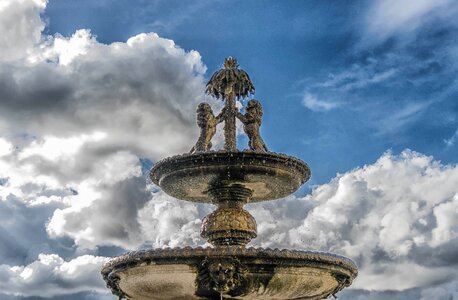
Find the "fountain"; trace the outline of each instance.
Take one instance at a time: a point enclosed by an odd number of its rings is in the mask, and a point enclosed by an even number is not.
[[[230,57],[225,60],[224,68],[216,72],[207,84],[207,93],[226,102],[220,114],[215,116],[207,103],[201,103],[197,109],[197,123],[200,129],[200,136],[190,153],[170,157],[156,163],[150,172],[151,180],[170,196],[183,200],[217,205],[217,209],[202,220],[201,234],[213,247],[152,249],[130,252],[109,261],[102,267],[102,275],[111,291],[121,299],[276,299],[324,299],[335,294],[352,283],[357,274],[357,267],[350,259],[330,253],[310,251],[283,250],[245,247],[257,235],[256,222],[252,215],[243,208],[245,204],[282,198],[291,194],[310,178],[311,173],[307,164],[296,158],[268,151],[259,132],[262,115],[262,107],[259,101],[253,99],[248,101],[245,114],[241,114],[236,107],[236,100],[254,94],[254,87],[247,73],[239,68],[236,60]],[[240,120],[249,139],[249,150],[239,151],[236,147],[236,119]],[[217,125],[224,121],[225,150],[213,151],[211,141]]]

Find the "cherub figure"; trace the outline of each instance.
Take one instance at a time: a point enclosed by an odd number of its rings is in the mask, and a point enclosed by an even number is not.
[[[197,116],[197,124],[200,129],[200,135],[195,145],[190,152],[192,153],[205,151],[209,151],[212,146],[211,140],[216,132],[216,127],[222,120],[222,113],[215,117],[212,110],[210,105],[204,102],[199,104],[196,112]]]
[[[248,101],[245,115],[244,115],[237,111],[236,117],[244,124],[244,130],[247,135],[249,139],[249,145],[250,149],[256,151],[267,152],[268,150],[260,135],[259,128],[260,130],[262,115],[263,115],[261,103],[257,100],[253,99]]]

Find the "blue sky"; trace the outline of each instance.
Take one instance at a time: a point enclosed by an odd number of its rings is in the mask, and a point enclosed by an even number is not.
[[[143,32],[152,31],[172,40],[186,50],[197,49],[208,69],[206,79],[220,67],[224,58],[231,55],[237,57],[242,67],[248,71],[256,87],[256,97],[262,101],[266,115],[263,126],[263,134],[272,150],[297,155],[311,164],[314,174],[311,184],[320,184],[332,178],[337,173],[375,161],[381,154],[388,150],[398,153],[407,148],[432,156],[444,162],[456,162],[458,150],[454,144],[449,146],[443,141],[451,139],[458,127],[457,109],[456,57],[453,53],[458,43],[456,35],[456,21],[433,10],[430,17],[427,10],[424,15],[398,16],[400,24],[395,28],[383,28],[383,22],[390,23],[389,16],[379,16],[382,26],[371,24],[371,3],[367,1],[291,1],[273,2],[251,1],[86,1],[51,1],[44,15],[49,20],[47,32],[68,35],[80,28],[89,28],[100,42],[125,41],[128,37]],[[332,102],[332,106],[319,106],[309,109],[303,103],[305,97],[321,103]],[[418,23],[414,29],[409,28],[412,23]]]
[[[274,1],[0,0],[0,219],[0,299],[112,299],[99,274],[100,266],[110,257],[135,249],[205,245],[199,234],[200,220],[212,210],[209,206],[192,204],[170,198],[145,179],[148,167],[161,158],[189,151],[196,139],[195,108],[200,101],[208,101],[217,111],[222,104],[204,94],[206,82],[228,56],[234,56],[250,75],[264,110],[261,132],[269,150],[299,157],[310,165],[313,177],[298,193],[281,201],[248,206],[258,223],[258,238],[252,241],[253,246],[330,251],[350,257],[359,265],[360,274],[351,289],[339,293],[339,299],[376,299],[425,300],[458,299],[458,99],[458,4],[452,0],[304,1]],[[246,137],[240,136],[239,149],[246,148]]]

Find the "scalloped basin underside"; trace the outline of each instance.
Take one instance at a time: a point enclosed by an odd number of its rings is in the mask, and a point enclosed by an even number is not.
[[[212,195],[209,191],[216,187],[222,187],[241,186],[254,192],[247,202],[255,202],[283,198],[293,193],[310,178],[311,173],[309,167],[302,161],[296,158],[277,153],[262,153],[250,151],[227,152],[221,151],[212,151],[193,154],[187,154],[171,157],[158,162],[150,172],[151,180],[158,185],[168,194],[176,198],[196,202],[214,202]]]
[[[111,288],[119,291],[129,299],[141,300],[152,299],[220,299],[221,296],[225,299],[325,299],[329,296],[334,294],[350,284],[357,274],[356,266],[352,261],[344,257],[322,252],[277,250],[254,248],[247,249],[233,246],[220,247],[222,248],[170,249],[151,250],[128,253],[109,262],[102,271],[105,279]],[[220,261],[224,263],[225,259],[233,260],[235,256],[238,264],[243,265],[245,272],[239,288],[221,295],[205,287],[205,279],[210,277],[205,276],[202,266],[203,261]]]

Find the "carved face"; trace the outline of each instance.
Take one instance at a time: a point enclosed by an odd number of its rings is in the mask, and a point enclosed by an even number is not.
[[[213,263],[208,267],[210,277],[213,283],[213,289],[219,292],[226,292],[231,290],[235,287],[237,282],[236,273],[236,267],[232,263],[228,262],[221,262],[217,263]]]
[[[206,114],[210,112],[212,112],[211,106],[207,103],[204,102],[199,104],[196,112],[199,114],[203,113]]]
[[[262,111],[261,105],[259,101],[254,99],[250,100],[249,100],[247,104],[246,111],[251,114],[256,114]]]
[[[213,114],[211,107],[208,103],[200,103],[197,109],[197,116],[198,122],[203,122],[205,123]]]

